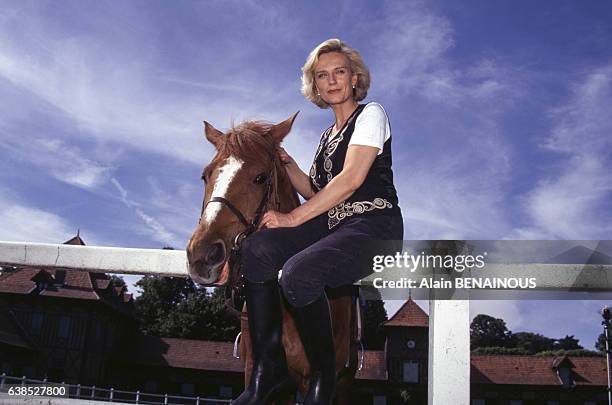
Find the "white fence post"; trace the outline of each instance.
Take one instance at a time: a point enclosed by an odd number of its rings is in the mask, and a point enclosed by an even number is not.
[[[469,291],[460,289],[440,290],[434,289],[430,291],[429,310],[429,341],[428,364],[428,405],[470,405],[470,374]],[[432,247],[432,253],[445,255],[449,254],[453,255],[469,253],[470,246],[461,241],[440,241],[434,243]],[[434,272],[434,278],[439,279],[449,278],[448,272],[435,267]],[[449,277],[458,278],[466,275],[454,272]]]
[[[428,405],[470,405],[470,367],[469,300],[429,300],[429,337],[428,376]]]

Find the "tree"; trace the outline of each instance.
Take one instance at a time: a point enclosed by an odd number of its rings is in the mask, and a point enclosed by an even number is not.
[[[536,356],[551,357],[557,357],[565,355],[575,357],[600,357],[605,355],[600,352],[584,349],[574,349],[570,350],[559,350],[545,351],[539,352],[535,354]]]
[[[552,350],[556,349],[555,344],[555,339],[549,338],[537,333],[525,332],[518,332],[513,335],[516,343],[516,348],[522,349],[526,352],[530,354],[534,354],[539,352]]]
[[[599,351],[605,354],[606,350],[605,334],[602,332],[598,337],[598,338],[595,344],[595,348]]]
[[[491,316],[480,314],[474,318],[470,327],[471,349],[474,353],[487,354],[493,353],[500,354],[526,354],[531,355],[543,353],[558,355],[565,353],[575,355],[592,355],[593,352],[586,350],[579,344],[579,340],[572,335],[567,335],[561,339],[550,338],[537,333],[527,332],[521,332],[513,333],[507,329],[505,322],[501,319],[491,317]]]
[[[531,354],[522,349],[518,348],[514,347],[515,348],[503,347],[479,347],[471,351],[473,354],[492,355],[526,355]]]
[[[365,349],[372,350],[383,350],[386,338],[383,327],[383,323],[389,319],[379,290],[373,287],[361,286],[362,292],[362,296],[368,296],[368,299],[362,300],[361,308],[363,312],[364,322],[362,332],[362,341]],[[366,287],[368,291],[363,291]]]
[[[125,281],[124,281],[123,277],[117,275],[111,274],[113,275],[110,275],[112,285],[121,287],[126,285]]]
[[[555,346],[557,349],[568,350],[572,350],[585,349],[578,343],[579,341],[580,340],[574,338],[574,335],[567,335],[563,338],[559,339],[555,342]]]
[[[205,288],[198,288],[190,279],[166,277],[145,276],[135,284],[144,291],[135,301],[136,314],[141,323],[140,329],[143,334],[166,337],[187,338],[205,340],[230,341],[234,339],[240,328],[239,320],[225,310],[223,295],[221,289],[217,289],[210,295]]]
[[[507,328],[505,323],[502,319],[483,314],[480,314],[475,317],[470,326],[470,342],[471,350],[480,347],[514,347],[514,343],[511,332]]]
[[[187,337],[218,341],[233,341],[240,330],[240,322],[235,316],[228,312],[225,303],[225,298],[223,288],[215,288],[213,294],[207,294],[202,302],[202,298],[188,302],[186,310],[191,313],[195,312],[199,315],[192,331]]]

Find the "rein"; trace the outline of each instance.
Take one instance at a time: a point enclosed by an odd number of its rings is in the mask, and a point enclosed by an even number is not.
[[[228,260],[229,272],[229,278],[228,282],[225,286],[225,302],[227,309],[239,318],[242,311],[242,305],[245,299],[244,292],[244,278],[240,271],[240,250],[242,242],[249,236],[256,231],[259,226],[264,213],[270,204],[271,195],[275,195],[273,202],[276,209],[279,209],[280,205],[278,193],[278,175],[276,165],[276,158],[272,157],[272,168],[269,173],[265,186],[265,191],[251,221],[247,221],[245,215],[233,204],[228,200],[222,197],[213,197],[207,203],[203,205],[200,220],[205,209],[209,203],[214,202],[222,204],[230,210],[237,218],[246,229],[237,234],[234,239]]]

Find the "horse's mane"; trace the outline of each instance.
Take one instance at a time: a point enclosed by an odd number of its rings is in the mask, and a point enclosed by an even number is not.
[[[245,161],[269,161],[276,155],[275,142],[269,134],[273,124],[263,121],[245,121],[237,125],[233,125],[223,138],[224,142],[220,147],[221,154],[226,156],[230,155]]]
[[[273,124],[265,121],[257,121],[249,120],[233,126],[222,138],[221,143],[217,145],[219,152],[207,167],[207,169],[215,166],[229,156],[233,156],[245,162],[271,162],[277,154],[276,148],[277,143],[270,134]],[[290,191],[291,207],[299,206],[299,199],[295,190],[291,185],[279,160],[275,159],[275,164],[279,175],[281,179],[279,184],[285,184]]]

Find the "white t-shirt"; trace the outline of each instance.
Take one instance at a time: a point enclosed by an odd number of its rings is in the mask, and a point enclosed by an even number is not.
[[[391,134],[389,122],[387,115],[382,106],[376,102],[369,102],[364,108],[356,120],[354,131],[348,145],[362,145],[375,147],[379,149],[378,156],[382,153],[385,142],[390,138]],[[330,140],[339,135],[330,136]]]

